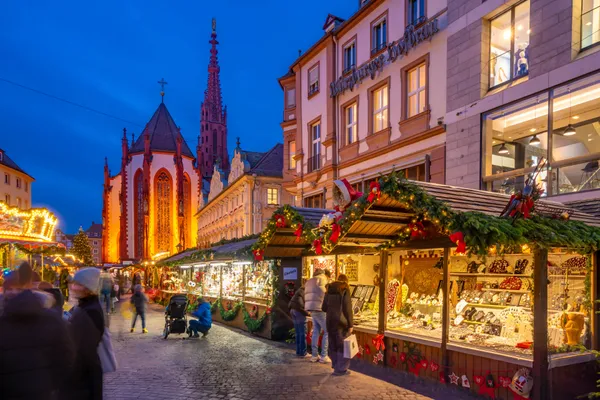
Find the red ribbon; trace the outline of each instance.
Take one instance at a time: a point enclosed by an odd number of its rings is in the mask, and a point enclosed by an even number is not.
[[[372,343],[375,347],[377,351],[381,351],[385,350],[384,337],[384,335],[380,334],[378,334],[372,339]]]
[[[452,242],[457,244],[456,252],[460,253],[466,253],[466,244],[464,241],[464,237],[462,232],[456,232],[449,236],[449,237]]]
[[[372,181],[370,185],[369,196],[368,194],[367,201],[371,204],[375,199],[379,200],[381,196],[380,185],[378,181]]]
[[[298,242],[300,241],[303,230],[303,226],[302,224],[298,224],[298,228],[295,230],[294,234],[296,237],[296,242]]]
[[[252,251],[254,256],[254,259],[257,261],[262,261],[264,258],[264,250],[260,249],[257,249]]]
[[[315,252],[317,255],[321,255],[322,253],[322,248],[321,239],[315,239],[313,243],[314,249],[315,247]]]
[[[276,214],[274,216],[276,223],[276,227],[279,228],[285,228],[286,224],[285,216],[281,214]]]
[[[333,243],[337,243],[338,240],[341,232],[340,226],[336,223],[333,223],[331,227],[331,232],[330,241]]]

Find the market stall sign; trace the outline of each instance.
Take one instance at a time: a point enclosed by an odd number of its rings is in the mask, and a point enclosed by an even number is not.
[[[46,209],[38,209],[22,210],[16,207],[9,207],[4,203],[0,203],[0,238],[17,239],[21,239],[25,240],[29,239],[47,241],[51,241],[53,236],[55,227],[58,221],[54,214]]]
[[[391,43],[387,47],[387,53],[383,53],[358,67],[353,69],[350,74],[341,77],[330,84],[330,97],[335,97],[343,93],[347,90],[353,90],[355,86],[361,83],[365,78],[369,76],[374,79],[378,71],[381,71],[387,64],[392,63],[408,54],[409,50],[416,47],[420,43],[426,40],[430,40],[440,30],[437,18],[427,22],[421,26],[415,29],[414,25],[410,25],[406,27],[403,37]]]
[[[284,267],[283,270],[284,281],[285,280],[296,280],[297,278],[297,268],[293,267],[293,268]]]

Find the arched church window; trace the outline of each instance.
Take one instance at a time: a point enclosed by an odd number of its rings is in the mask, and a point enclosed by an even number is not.
[[[143,175],[141,170],[138,170],[134,177],[134,227],[135,231],[134,233],[135,241],[134,239],[135,247],[135,258],[143,258],[144,234],[144,208],[143,204],[144,200],[143,191]]]
[[[191,210],[191,186],[190,179],[187,175],[184,175],[183,186],[184,215],[183,222],[183,229],[184,235],[182,239],[183,240],[182,245],[186,248],[190,246],[191,240],[190,226]]]
[[[172,185],[170,176],[164,171],[159,173],[156,179],[156,252],[171,251],[171,235],[172,207]]]

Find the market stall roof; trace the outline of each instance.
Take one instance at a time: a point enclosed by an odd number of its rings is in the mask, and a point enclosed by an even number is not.
[[[582,212],[600,218],[600,198],[595,198],[593,199],[582,200],[567,202],[564,204],[570,207],[577,209]]]
[[[203,261],[218,260],[249,259],[249,248],[257,241],[256,237],[251,239],[236,240],[206,249],[201,250],[193,249],[182,252],[160,261],[157,265],[170,266],[176,266],[188,263],[199,263]]]

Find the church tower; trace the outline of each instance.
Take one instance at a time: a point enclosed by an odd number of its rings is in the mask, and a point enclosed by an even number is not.
[[[202,164],[198,166],[203,178],[210,179],[213,173],[215,162],[219,161],[221,170],[227,174],[229,171],[229,161],[227,149],[227,111],[222,102],[220,79],[220,68],[218,64],[217,52],[216,27],[216,20],[213,18],[211,39],[209,42],[212,46],[210,60],[208,67],[208,78],[207,87],[204,94],[204,100],[201,104],[200,142],[201,156],[196,161]]]

